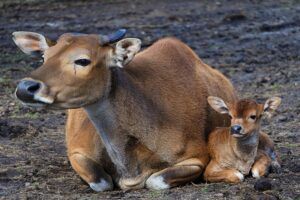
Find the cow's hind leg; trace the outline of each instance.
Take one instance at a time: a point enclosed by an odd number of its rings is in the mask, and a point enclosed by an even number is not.
[[[184,184],[190,182],[194,180],[201,175],[202,172],[204,167],[202,163],[197,159],[190,159],[185,161],[184,161],[173,166],[160,171],[153,174],[147,179],[146,183],[146,187],[152,189],[160,190],[161,189],[165,189],[176,186]]]
[[[78,153],[74,153],[69,156],[69,158],[72,166],[75,171],[79,174],[82,179],[88,183],[91,188],[95,191],[100,192],[113,189],[113,184],[112,179],[104,170],[100,165],[91,159],[82,154]]]

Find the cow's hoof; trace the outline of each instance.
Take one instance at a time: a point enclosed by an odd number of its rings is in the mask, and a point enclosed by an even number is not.
[[[171,187],[165,182],[163,177],[161,176],[151,176],[147,179],[146,183],[146,187],[150,189],[158,190],[167,189]]]
[[[101,192],[111,190],[113,189],[113,185],[112,184],[108,182],[103,179],[101,179],[100,182],[95,183],[97,182],[95,182],[89,183],[90,188],[97,192]]]

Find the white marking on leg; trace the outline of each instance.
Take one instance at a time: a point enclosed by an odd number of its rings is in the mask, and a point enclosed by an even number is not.
[[[107,190],[111,190],[113,189],[112,184],[111,184],[103,179],[101,179],[100,182],[96,183],[95,182],[89,183],[90,188],[97,192],[102,192]]]
[[[243,181],[244,179],[244,175],[243,174],[239,172],[235,172],[234,174],[241,180],[239,181]]]
[[[158,190],[167,189],[171,187],[166,183],[164,182],[164,178],[161,176],[151,176],[147,179],[146,184],[147,188]]]
[[[252,176],[255,178],[260,178],[260,177],[259,173],[257,169],[252,169]]]

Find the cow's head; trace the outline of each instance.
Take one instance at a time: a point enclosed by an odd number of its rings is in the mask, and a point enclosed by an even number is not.
[[[126,30],[122,29],[110,35],[104,35],[68,34],[64,34],[54,43],[40,34],[31,32],[13,32],[13,40],[24,53],[35,56],[42,56],[44,60],[43,64],[39,68],[32,72],[30,76],[21,80],[16,89],[16,96],[23,103],[30,106],[39,107],[60,108],[58,109],[69,108],[78,108],[92,103],[104,97],[108,92],[110,81],[110,67],[122,67],[132,60],[135,54],[140,50],[141,43],[140,39],[132,38],[123,39]],[[114,46],[110,44],[117,42]]]

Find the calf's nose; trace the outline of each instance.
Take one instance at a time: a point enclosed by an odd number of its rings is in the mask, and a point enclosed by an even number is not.
[[[40,89],[41,85],[39,82],[32,80],[22,80],[18,85],[16,90],[16,94],[17,98],[21,100],[22,101],[30,103],[35,102],[34,98],[34,94]]]
[[[239,134],[241,132],[242,128],[240,125],[233,125],[231,128],[231,133],[234,133]]]

